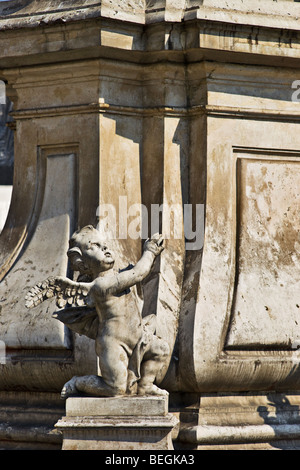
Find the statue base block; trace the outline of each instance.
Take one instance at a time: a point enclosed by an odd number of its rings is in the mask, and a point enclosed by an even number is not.
[[[168,396],[159,397],[147,396],[131,396],[129,397],[111,397],[107,398],[83,397],[74,397],[66,399],[66,415],[56,424],[56,428],[62,431],[63,437],[63,443],[62,450],[173,450],[171,434],[178,421],[176,417],[168,412]]]

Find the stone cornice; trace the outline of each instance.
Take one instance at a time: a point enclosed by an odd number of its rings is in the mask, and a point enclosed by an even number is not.
[[[95,18],[111,19],[135,23],[143,25],[161,22],[183,22],[196,19],[234,24],[242,24],[255,27],[266,27],[293,30],[300,30],[300,5],[291,1],[253,0],[247,3],[240,0],[227,1],[223,0],[178,0],[174,2],[166,0],[154,0],[146,2],[145,0],[135,0],[118,2],[89,0],[67,0],[63,2],[56,0],[52,1],[44,0],[7,0],[0,3],[0,30],[25,28],[60,23],[64,23]]]
[[[183,108],[179,107],[170,107],[166,106],[142,108],[136,107],[112,105],[99,103],[92,103],[86,105],[51,107],[40,109],[24,109],[13,112],[11,115],[15,120],[27,120],[60,116],[99,113],[104,114],[106,113],[119,115],[147,117],[152,116],[191,117],[201,115],[229,118],[239,118],[260,120],[288,122],[300,122],[300,116],[298,110],[283,111],[279,112],[273,109],[266,109],[262,110],[247,108],[241,108],[225,106],[209,105],[200,105]]]
[[[162,22],[145,26],[137,24],[96,17],[79,21],[71,21],[64,23],[61,16],[60,21],[53,24],[44,24],[38,28],[1,29],[1,17],[0,21],[0,68],[4,70],[8,68],[41,64],[104,58],[115,59],[144,64],[167,60],[174,63],[190,63],[208,60],[264,65],[273,65],[299,68],[300,48],[300,31],[276,28],[260,27],[253,27],[249,25],[228,23],[199,18],[187,22],[173,23]],[[26,26],[31,25],[30,20]]]

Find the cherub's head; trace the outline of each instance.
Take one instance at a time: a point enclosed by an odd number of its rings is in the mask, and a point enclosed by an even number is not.
[[[108,244],[101,239],[99,231],[92,226],[88,225],[73,234],[69,242],[68,256],[71,262],[72,267],[75,271],[79,271],[81,275],[85,274],[95,278],[102,272],[106,271],[112,268],[114,264],[114,258],[111,250],[108,249],[107,245]]]

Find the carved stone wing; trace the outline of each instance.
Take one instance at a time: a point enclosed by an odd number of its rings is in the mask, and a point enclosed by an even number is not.
[[[99,319],[95,309],[87,307],[70,307],[53,313],[52,316],[66,325],[70,329],[76,333],[83,335],[95,340],[97,336],[98,332],[99,324]]]
[[[30,289],[25,298],[26,302],[25,305],[27,308],[31,308],[35,307],[44,301],[51,298],[56,297],[56,305],[60,308],[64,308],[67,306],[81,307],[90,305],[88,296],[90,288],[88,284],[75,282],[67,278],[61,277],[50,277]]]

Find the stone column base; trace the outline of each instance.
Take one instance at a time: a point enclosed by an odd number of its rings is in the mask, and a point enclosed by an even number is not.
[[[142,397],[133,396],[129,397],[96,398],[92,397],[76,397],[68,398],[66,402],[66,416],[57,422],[56,428],[62,431],[63,437],[63,443],[62,450],[172,450],[173,446],[171,436],[171,432],[178,422],[177,418],[168,412],[168,397]]]

